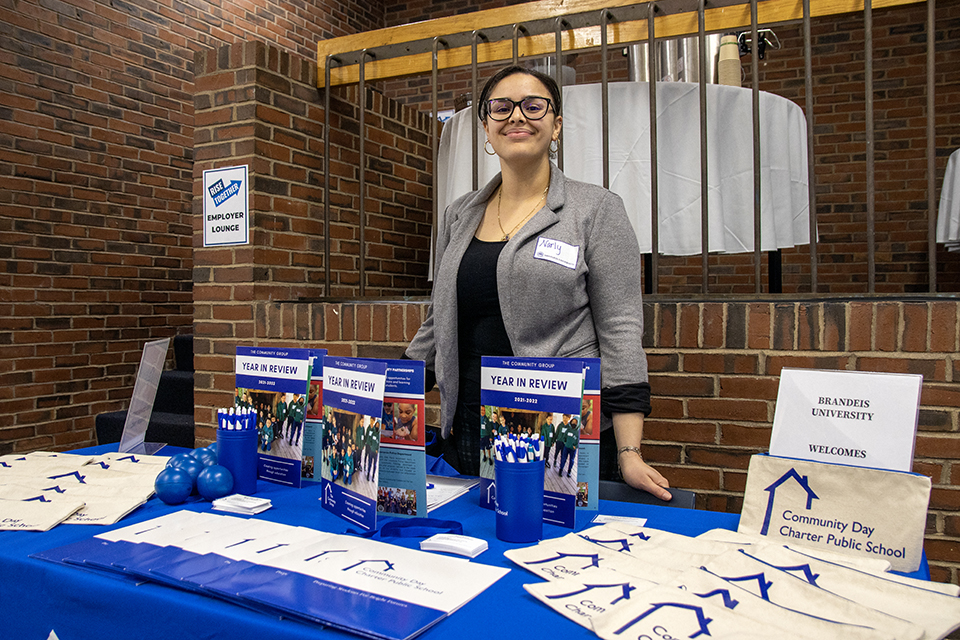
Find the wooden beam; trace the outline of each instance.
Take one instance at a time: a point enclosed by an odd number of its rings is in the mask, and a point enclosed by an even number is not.
[[[638,5],[634,0],[576,0],[570,3],[559,0],[540,1],[414,23],[320,41],[318,45],[318,87],[324,87],[324,68],[327,56],[397,45],[514,24],[574,15],[596,11],[598,19],[601,10]],[[430,72],[432,65],[430,52],[372,60],[365,65],[366,81],[387,79]],[[711,8],[705,11],[705,28],[707,32],[722,32],[750,26],[750,4]],[[758,4],[758,21],[762,25],[802,20],[802,3],[791,0],[766,0]],[[666,39],[692,35],[698,32],[696,11],[660,16],[655,21],[655,37]],[[607,40],[610,47],[647,41],[646,19],[608,24]],[[562,31],[562,46],[564,53],[600,47],[600,29],[598,25]],[[554,32],[521,37],[518,42],[519,57],[537,57],[555,53],[556,45]],[[811,0],[811,18],[863,11],[863,0]],[[478,63],[512,59],[512,40],[478,44]],[[469,45],[448,49],[439,49],[438,68],[445,69],[467,66],[471,63],[471,51]],[[359,80],[359,64],[335,66],[331,68],[331,85],[356,84]],[[912,4],[926,0],[875,0],[871,5],[876,9]]]

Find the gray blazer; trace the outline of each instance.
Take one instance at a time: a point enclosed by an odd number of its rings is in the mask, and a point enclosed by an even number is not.
[[[497,262],[497,278],[501,312],[514,355],[534,357],[600,357],[603,388],[648,382],[647,362],[642,346],[642,311],[639,245],[620,197],[601,187],[568,179],[558,168],[551,164],[550,189],[544,206],[506,243]],[[441,422],[444,438],[449,435],[457,402],[459,373],[457,319],[457,276],[461,260],[478,227],[487,202],[502,180],[499,174],[480,190],[460,197],[447,208],[445,225],[438,233],[432,301],[426,319],[405,352],[410,358],[424,360],[436,373],[441,396]]]

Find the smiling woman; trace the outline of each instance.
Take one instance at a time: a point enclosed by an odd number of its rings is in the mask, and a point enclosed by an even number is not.
[[[462,473],[478,476],[480,464],[480,377],[482,356],[602,358],[601,478],[611,478],[618,468],[629,485],[669,500],[668,481],[640,456],[644,416],[651,410],[646,358],[641,344],[642,320],[639,247],[620,198],[603,188],[567,179],[550,160],[551,145],[558,140],[562,126],[560,89],[551,77],[517,66],[501,70],[488,81],[480,95],[479,114],[487,137],[486,152],[499,156],[501,173],[483,188],[460,198],[449,206],[437,238],[437,268],[429,314],[406,351],[408,357],[424,360],[436,374],[441,394],[441,421],[448,461]]]

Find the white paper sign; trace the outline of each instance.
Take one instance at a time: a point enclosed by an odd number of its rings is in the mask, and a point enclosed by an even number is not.
[[[912,469],[922,376],[916,375],[783,368],[781,377],[769,451],[771,455],[839,464],[908,472]]]
[[[246,165],[203,171],[203,195],[204,247],[245,244],[249,243],[248,169]]]

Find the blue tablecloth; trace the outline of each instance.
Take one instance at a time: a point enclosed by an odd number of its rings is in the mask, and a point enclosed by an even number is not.
[[[277,618],[214,599],[153,584],[136,584],[76,567],[69,567],[30,558],[30,554],[85,539],[109,529],[147,520],[181,508],[209,512],[211,503],[197,500],[172,508],[154,498],[113,527],[77,525],[61,525],[47,532],[0,532],[0,637],[22,640],[46,640],[53,629],[60,640],[106,640],[114,638],[145,640],[209,639],[214,640],[282,640],[357,637],[340,631]],[[486,539],[490,548],[473,561],[512,569],[502,580],[419,637],[487,640],[504,637],[547,638],[596,638],[590,632],[545,608],[522,589],[523,584],[540,580],[505,559],[502,551],[515,546],[496,540],[494,513],[478,507],[479,491],[475,490],[431,513],[431,517],[461,522],[465,534]],[[283,523],[299,525],[343,534],[352,526],[321,508],[319,484],[297,490],[259,481],[257,495],[271,499],[274,507],[256,517]],[[713,528],[736,529],[738,515],[605,501],[600,502],[600,513],[646,517],[648,526],[693,536]],[[560,537],[570,530],[545,524],[545,537]],[[595,512],[578,514],[577,531],[587,527]],[[396,538],[396,544],[418,549],[420,539]],[[109,445],[85,451],[106,451]]]

